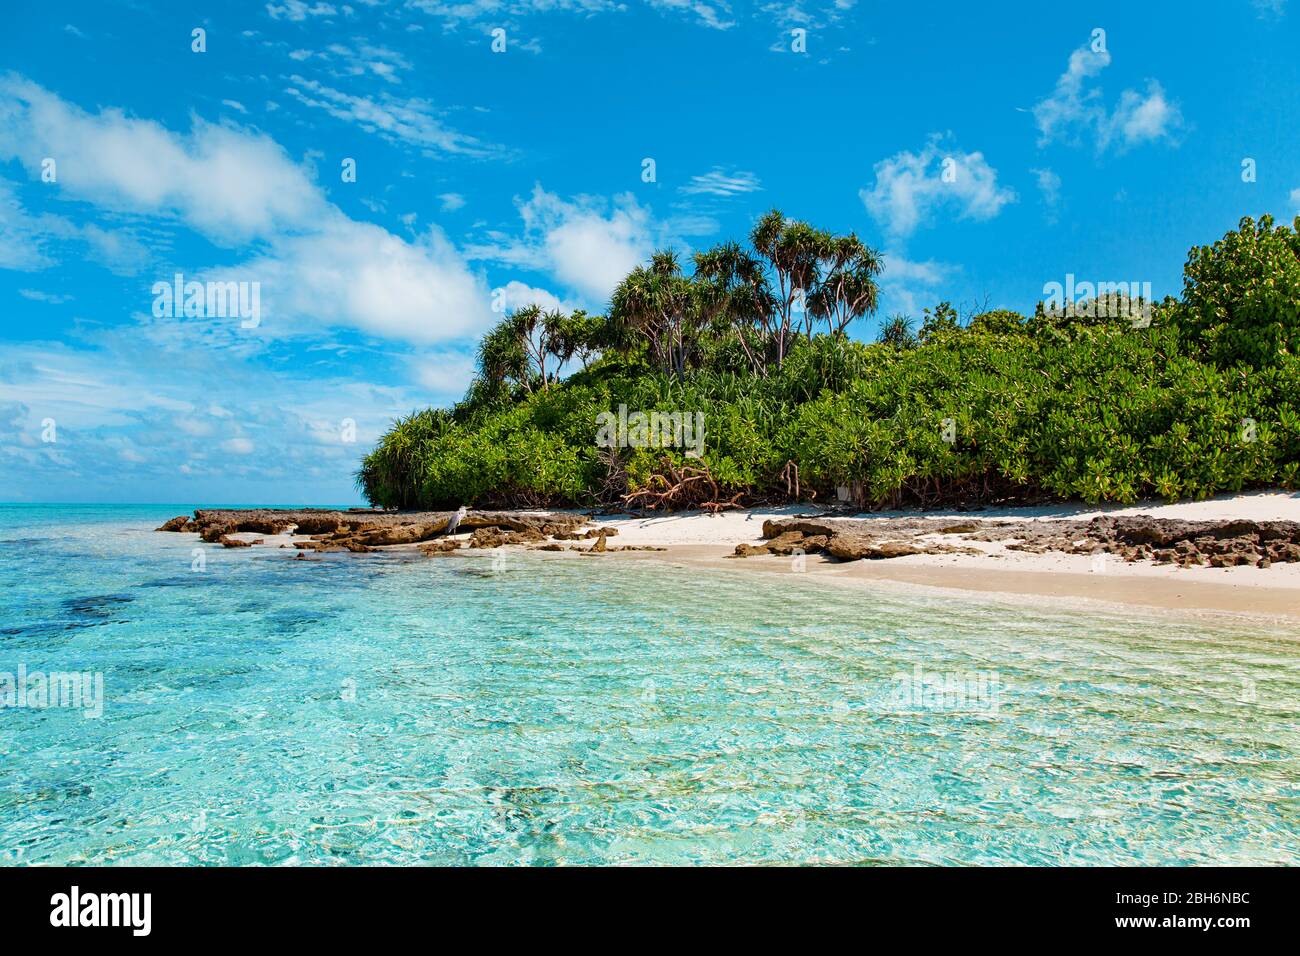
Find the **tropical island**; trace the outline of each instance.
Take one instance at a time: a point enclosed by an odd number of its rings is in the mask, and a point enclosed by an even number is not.
[[[1224,492],[1300,485],[1300,216],[1291,227],[1248,217],[1218,241],[1189,251],[1182,296],[1152,303],[1115,293],[1040,304],[1029,317],[1002,308],[963,316],[946,301],[926,310],[919,323],[902,314],[887,318],[875,343],[856,342],[847,332],[877,310],[881,257],[854,235],[833,235],[773,211],[758,219],[746,244],[731,242],[697,253],[687,267],[673,252],[661,251],[617,285],[606,316],[523,308],[507,315],[479,344],[477,377],[457,406],[422,410],[396,422],[362,464],[356,482],[370,503],[388,509],[595,507],[711,510],[806,501],[872,510],[1065,501],[1132,503],[1142,499],[1199,500]],[[682,433],[699,417],[704,435]],[[607,424],[623,410],[612,439]]]
[[[875,343],[855,341],[847,330],[876,311],[881,257],[855,236],[826,233],[772,211],[757,222],[746,246],[732,242],[695,255],[688,275],[675,253],[662,251],[619,283],[606,316],[522,308],[506,316],[480,343],[477,375],[464,400],[451,409],[425,409],[397,422],[365,460],[356,478],[372,509],[200,510],[162,526],[226,547],[269,546],[292,549],[302,561],[330,552],[453,555],[511,548],[590,555],[671,550],[671,559],[718,566],[721,558],[759,558],[748,566],[805,570],[856,565],[848,577],[885,577],[913,584],[1219,610],[1300,614],[1300,229],[1247,218],[1215,244],[1190,250],[1182,296],[1155,303],[1107,287],[1039,303],[1032,316],[999,309],[962,316],[947,301],[927,310],[918,328],[908,316],[890,316]]]

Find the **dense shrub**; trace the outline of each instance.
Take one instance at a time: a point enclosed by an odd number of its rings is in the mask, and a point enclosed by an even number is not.
[[[1300,351],[1300,216],[1295,220],[1293,229],[1274,225],[1270,216],[1263,216],[1257,224],[1247,216],[1237,229],[1212,245],[1192,249],[1185,270],[1184,321],[1195,348],[1219,364],[1246,363],[1257,368]]]
[[[879,344],[863,344],[838,333],[795,337],[778,368],[757,371],[736,332],[713,330],[700,341],[701,368],[667,370],[634,341],[547,388],[476,385],[456,409],[423,411],[396,423],[364,462],[357,481],[370,501],[388,507],[448,507],[463,503],[507,505],[593,505],[646,487],[670,468],[705,467],[725,498],[742,492],[748,501],[779,500],[793,493],[790,463],[797,469],[800,494],[826,501],[845,485],[867,506],[1054,497],[1130,503],[1142,497],[1195,498],[1251,487],[1300,485],[1300,237],[1264,217],[1189,255],[1183,300],[1160,304],[1149,328],[1125,319],[995,311],[976,316],[964,327],[946,303],[929,313],[916,339],[894,330]],[[705,413],[703,460],[689,459],[682,449],[595,447],[596,416],[624,404],[630,410]]]

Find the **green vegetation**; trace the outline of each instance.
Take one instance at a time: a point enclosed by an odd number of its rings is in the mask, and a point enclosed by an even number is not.
[[[455,408],[424,410],[396,423],[363,462],[357,483],[371,502],[388,507],[592,505],[625,501],[676,506],[724,501],[833,500],[841,486],[866,506],[1060,498],[1130,502],[1142,497],[1195,498],[1253,487],[1300,487],[1300,217],[1289,227],[1246,218],[1219,242],[1190,251],[1182,298],[1149,305],[1150,324],[1114,315],[1130,302],[1113,299],[1068,316],[1039,306],[1033,317],[999,309],[962,320],[947,302],[927,311],[919,327],[905,315],[886,320],[877,343],[852,341],[846,330],[876,310],[880,258],[854,236],[834,236],[772,212],[756,223],[748,248],[732,242],[695,255],[689,276],[675,255],[664,251],[628,276],[614,293],[608,318],[524,309],[506,318],[481,344],[478,378]],[[596,416],[622,406],[632,410],[705,414],[705,452],[698,460],[676,447],[596,447]]]

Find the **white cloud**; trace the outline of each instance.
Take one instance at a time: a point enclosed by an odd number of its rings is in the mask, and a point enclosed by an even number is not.
[[[221,104],[237,111],[242,114],[247,114],[247,110],[241,102],[230,99],[222,99]]]
[[[790,0],[775,0],[759,4],[759,11],[783,28],[793,25],[817,29],[836,23],[855,5],[855,0]],[[788,49],[788,35],[786,39]]]
[[[1049,168],[1039,168],[1029,170],[1034,174],[1036,183],[1047,211],[1048,222],[1055,222],[1056,210],[1059,204],[1062,181],[1059,175]]]
[[[448,351],[437,351],[416,357],[413,361],[415,377],[419,384],[429,391],[432,397],[446,401],[459,399],[466,391],[476,372],[476,364],[474,356],[466,352]]]
[[[463,196],[457,193],[444,193],[437,196],[441,201],[441,210],[448,212],[457,211],[465,206],[466,202]]]
[[[439,230],[433,228],[411,243],[373,224],[357,222],[339,214],[310,235],[284,237],[275,242],[270,255],[249,261],[227,275],[217,272],[215,277],[256,279],[261,282],[265,330],[275,335],[280,321],[293,323],[289,331],[309,331],[312,326],[351,326],[376,335],[416,343],[431,343],[474,337],[491,324],[488,289],[482,279],[471,272],[460,254]]]
[[[608,202],[592,197],[578,197],[568,202],[538,185],[529,199],[519,202],[519,211],[524,223],[524,237],[518,240],[492,233],[495,242],[466,249],[466,256],[549,272],[567,287],[602,305],[625,275],[649,257],[662,230],[653,223],[649,212],[630,194],[620,194]]]
[[[212,434],[214,430],[213,424],[201,418],[182,415],[173,418],[173,425],[184,433],[196,437],[206,437]]]
[[[670,215],[663,223],[662,228],[667,235],[677,237],[697,237],[714,235],[721,230],[721,225],[715,217],[687,211]]]
[[[61,304],[71,300],[73,298],[68,295],[49,293],[39,290],[24,288],[18,290],[21,296],[30,300],[50,304]]]
[[[667,11],[693,15],[699,24],[716,30],[726,30],[736,25],[735,21],[727,18],[731,11],[729,6],[724,2],[716,3],[706,3],[699,0],[647,0],[650,6]]]
[[[1295,210],[1296,215],[1300,215],[1300,188],[1296,188],[1290,194],[1290,201]]]
[[[47,216],[33,217],[26,213],[9,183],[0,178],[0,269],[34,271],[46,268],[55,263],[42,248],[43,239],[49,234],[51,226],[55,225],[73,228],[70,223],[60,217]]]
[[[714,167],[710,172],[694,176],[687,185],[680,187],[680,191],[687,194],[703,194],[726,197],[758,191],[762,188],[758,177],[751,172],[743,171],[726,172],[722,167]]]
[[[500,288],[503,312],[511,312],[535,304],[548,311],[570,312],[579,306],[573,302],[563,301],[548,290],[530,286],[518,280],[511,280]]]
[[[1055,206],[1059,200],[1059,193],[1062,182],[1060,176],[1049,168],[1030,169],[1035,176],[1036,183],[1046,204],[1050,206]]]
[[[231,354],[206,352],[196,356],[192,342],[179,342],[174,349],[141,348],[138,327],[107,330],[90,348],[40,343],[7,345],[0,371],[0,483],[5,499],[70,500],[89,497],[105,500],[141,500],[146,496],[201,500],[264,500],[291,485],[304,500],[338,502],[355,500],[351,476],[359,460],[391,420],[430,400],[427,390],[391,384],[405,369],[405,359],[397,359],[388,373],[376,369],[384,383],[369,381],[354,366],[342,377],[296,374],[296,368],[264,368]],[[41,421],[48,416],[57,421],[58,445],[41,443]],[[356,442],[346,441],[341,425],[347,418],[356,423]]]
[[[0,159],[21,161],[33,175],[39,175],[41,157],[54,157],[58,164],[58,186],[62,193],[112,209],[175,216],[207,236],[233,244],[270,235],[307,217],[321,203],[319,190],[269,137],[196,119],[189,137],[177,136],[156,122],[133,118],[114,108],[93,116],[27,80],[10,75],[0,80]]]
[[[1184,124],[1178,104],[1169,100],[1160,84],[1153,79],[1147,80],[1145,94],[1131,89],[1123,91],[1114,109],[1107,108],[1099,88],[1091,87],[1089,83],[1111,64],[1111,54],[1104,49],[1095,52],[1087,45],[1071,53],[1066,72],[1059,77],[1052,93],[1034,106],[1032,111],[1040,133],[1039,145],[1044,146],[1058,140],[1074,143],[1086,138],[1093,141],[1098,152],[1103,152],[1113,144],[1122,150],[1142,143],[1163,140],[1177,146],[1177,134]]]
[[[408,0],[407,5],[441,20],[450,27],[465,23],[476,23],[488,17],[523,16],[531,13],[548,12],[564,12],[587,14],[616,11],[624,8],[617,0],[450,0]]]
[[[332,16],[337,13],[336,7],[328,3],[322,2],[310,4],[301,0],[287,0],[282,4],[268,3],[265,8],[272,19],[279,19],[283,18],[291,21],[300,22],[310,17]]]
[[[92,223],[81,227],[80,235],[89,245],[89,257],[119,275],[137,275],[147,266],[152,257],[149,248],[125,230],[105,230]]]
[[[883,266],[879,281],[881,307],[878,313],[883,316],[898,313],[918,317],[925,306],[934,304],[940,297],[937,290],[959,270],[957,266],[932,260],[912,261],[896,252],[890,251],[882,254]]]
[[[58,241],[85,243],[85,249],[78,253],[120,275],[135,275],[142,269],[149,259],[148,249],[129,232],[122,228],[107,230],[93,224],[78,226],[65,217],[49,213],[31,215],[26,212],[9,182],[0,178],[0,268],[24,271],[36,271],[56,265],[58,261],[49,254],[48,246]]]
[[[1177,105],[1168,101],[1160,84],[1154,80],[1148,80],[1145,95],[1129,89],[1124,91],[1110,121],[1110,126],[1104,143],[1118,137],[1125,147],[1166,139],[1182,125],[1182,117]]]
[[[961,219],[987,220],[996,216],[1006,204],[1016,201],[1015,191],[997,184],[997,171],[987,163],[981,152],[963,153],[957,150],[944,148],[944,138],[935,134],[919,153],[902,151],[874,165],[875,184],[871,190],[863,189],[858,193],[869,213],[897,237],[904,237],[930,222],[941,208],[950,208]]]
[[[650,255],[652,249],[649,215],[629,193],[616,198],[609,213],[586,203],[567,203],[537,187],[532,197],[521,209],[527,231],[541,233],[543,247],[550,269],[561,282],[593,298],[604,300],[627,274]]]
[[[384,92],[378,99],[351,95],[297,75],[293,75],[285,92],[305,105],[321,109],[338,119],[357,124],[365,131],[379,135],[395,144],[419,146],[429,151],[480,157],[500,152],[499,148],[483,143],[474,137],[448,128],[438,117],[432,103],[420,98],[399,99]]]
[[[318,50],[302,48],[290,51],[287,57],[296,62],[320,60],[331,75],[338,77],[353,77],[373,75],[393,84],[401,83],[400,72],[412,70],[412,63],[402,54],[384,46],[377,46],[361,38],[352,45],[336,42]],[[269,41],[265,45],[272,47],[277,46]]]
[[[676,16],[705,29],[724,31],[734,28],[746,13],[751,20],[766,26],[774,25],[784,31],[790,26],[818,29],[840,24],[855,5],[856,0],[768,0],[754,4],[743,5],[724,0],[645,0],[646,5],[667,15]],[[534,15],[565,13],[585,17],[609,13],[626,14],[631,5],[621,0],[406,0],[406,6],[419,10],[441,21],[446,31],[453,31],[464,25],[484,26],[502,26]],[[417,23],[406,26],[407,31],[422,29]]]
[[[1059,77],[1051,95],[1034,106],[1033,111],[1040,133],[1040,145],[1045,145],[1074,126],[1090,124],[1097,113],[1096,100],[1101,96],[1098,90],[1085,90],[1086,81],[1102,72],[1112,61],[1107,50],[1093,51],[1086,46],[1076,50],[1071,54],[1066,72]]]
[[[261,282],[266,334],[293,334],[341,326],[421,344],[475,335],[491,322],[487,287],[440,231],[432,230],[411,243],[378,226],[350,219],[328,201],[309,175],[269,138],[252,132],[197,121],[189,136],[173,133],[156,123],[132,118],[112,109],[92,116],[25,81],[9,76],[0,87],[0,159],[20,159],[36,175],[40,155],[59,157],[59,192],[111,210],[176,218],[217,244],[240,245],[259,239],[261,250],[241,266],[206,272],[207,277]],[[0,238],[18,238],[16,249],[0,242],[0,264],[13,268],[39,268],[50,263],[33,237],[43,232],[88,241],[94,254],[115,261],[119,269],[147,253],[126,235],[108,232],[92,224],[77,229],[58,217],[26,217],[0,187]]]

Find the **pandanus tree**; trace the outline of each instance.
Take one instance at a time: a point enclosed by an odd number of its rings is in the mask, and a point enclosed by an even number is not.
[[[701,324],[700,304],[694,282],[682,274],[677,254],[662,249],[654,254],[648,266],[638,266],[616,288],[611,299],[610,319],[620,336],[639,335],[646,339],[656,361],[667,371],[683,377],[687,362],[695,348]]]
[[[773,343],[779,370],[795,335],[802,330],[810,340],[818,323],[824,321],[832,334],[842,334],[851,322],[875,312],[879,294],[876,278],[883,269],[879,255],[852,233],[842,237],[786,218],[779,210],[772,210],[757,221],[749,239],[759,259],[772,274],[771,319],[763,329]]]
[[[566,361],[575,356],[580,360],[584,369],[588,368],[592,360],[612,344],[612,340],[607,334],[608,324],[603,316],[591,316],[585,310],[577,309],[559,323],[559,344]]]
[[[531,387],[529,380],[529,363],[528,356],[512,319],[508,316],[484,336],[479,345],[477,358],[478,370],[478,384],[482,386],[480,391],[489,395],[498,395],[509,386]]]
[[[566,318],[560,310],[545,310],[539,305],[533,304],[515,312],[512,318],[521,342],[529,360],[530,378],[536,377],[544,390],[557,377],[560,367],[573,356],[573,344],[565,326]]]
[[[910,317],[900,313],[889,317],[881,327],[879,335],[879,342],[899,350],[905,350],[914,347],[917,343],[916,335],[914,329],[914,322]]]
[[[657,364],[680,377],[693,356],[701,330],[735,335],[753,372],[766,377],[771,362],[780,370],[796,336],[804,332],[810,340],[820,322],[833,334],[841,336],[853,321],[875,312],[880,294],[876,280],[881,271],[880,257],[853,234],[839,236],[787,218],[775,209],[758,220],[750,236],[753,252],[732,241],[694,255],[692,277],[683,276],[676,254],[666,251],[656,252],[649,264],[635,268],[613,293],[609,329],[615,341],[645,340]]]
[[[772,210],[759,219],[751,232],[751,243],[755,251],[770,269],[774,277],[773,299],[774,311],[771,332],[775,347],[777,368],[781,368],[790,343],[797,331],[796,324],[804,322],[808,290],[816,276],[818,259],[825,250],[828,236],[802,223],[788,220],[777,210]]]
[[[770,338],[774,302],[761,261],[735,242],[728,242],[696,255],[694,259],[696,292],[703,323],[716,331],[734,330],[754,373],[766,375],[765,347]]]
[[[852,232],[845,236],[831,237],[822,265],[822,275],[809,301],[809,316],[827,322],[828,330],[833,334],[841,335],[854,320],[873,314],[878,306],[879,291],[876,279],[882,268],[881,258]],[[811,339],[812,322],[808,326]]]
[[[545,389],[558,375],[559,368],[573,356],[576,346],[562,312],[531,304],[510,314],[484,337],[479,347],[478,362],[480,379],[496,390],[507,384],[523,387],[529,393],[537,388]]]

